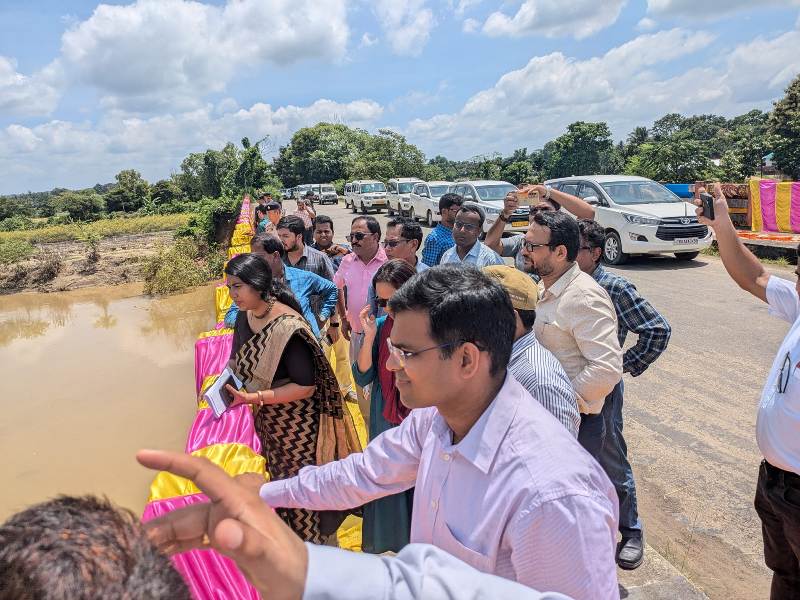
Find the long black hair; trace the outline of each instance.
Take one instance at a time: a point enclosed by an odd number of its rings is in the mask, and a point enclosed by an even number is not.
[[[270,266],[261,257],[251,254],[241,254],[230,260],[224,270],[227,275],[235,276],[258,291],[262,299],[266,301],[273,297],[278,301],[291,308],[302,316],[303,312],[296,298],[290,289],[282,282],[274,279]]]

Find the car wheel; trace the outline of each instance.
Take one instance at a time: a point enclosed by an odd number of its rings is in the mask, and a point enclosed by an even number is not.
[[[389,216],[394,216],[395,212],[390,203],[387,202],[387,212]]]
[[[351,209],[352,213],[356,213],[357,211],[356,205],[354,199],[351,205]]]
[[[361,201],[360,205],[360,209],[362,214],[367,214],[367,209],[363,201]]]
[[[408,218],[413,221],[415,221],[417,220],[415,214],[414,208],[412,206],[408,211]]]
[[[621,242],[619,236],[616,232],[610,231],[606,236],[603,248],[603,258],[606,263],[613,265],[623,264],[627,259],[627,255],[622,250]]]
[[[690,261],[694,259],[699,255],[699,251],[695,251],[693,252],[683,252],[675,253],[675,258],[680,261]]]
[[[426,214],[426,223],[428,227],[433,228],[434,226],[433,215],[431,210],[428,210]]]

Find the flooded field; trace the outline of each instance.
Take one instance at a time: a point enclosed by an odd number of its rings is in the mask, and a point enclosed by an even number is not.
[[[0,521],[21,508],[60,493],[74,494],[91,493],[102,494],[138,512],[143,508],[152,474],[135,464],[134,452],[142,446],[182,450],[194,412],[193,344],[198,333],[213,327],[213,286],[206,286],[181,295],[156,300],[141,296],[141,283],[48,294],[22,294],[0,297],[0,383],[2,410],[0,421],[0,452],[5,492],[0,495]]]

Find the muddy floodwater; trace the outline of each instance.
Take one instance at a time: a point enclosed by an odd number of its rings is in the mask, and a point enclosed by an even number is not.
[[[58,494],[101,493],[139,513],[144,506],[152,474],[136,464],[134,454],[138,448],[149,447],[182,450],[195,410],[193,364],[193,345],[198,333],[213,327],[213,286],[206,286],[185,294],[155,300],[141,295],[141,283],[60,293],[0,296],[0,407],[0,450],[3,491],[0,495],[0,520],[30,504]]]

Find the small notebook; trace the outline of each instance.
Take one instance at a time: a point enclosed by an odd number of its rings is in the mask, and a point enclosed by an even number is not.
[[[229,367],[226,367],[216,380],[203,395],[203,397],[211,408],[218,419],[235,399],[232,395],[225,387],[228,383],[239,391],[243,386],[242,382],[236,377]]]

